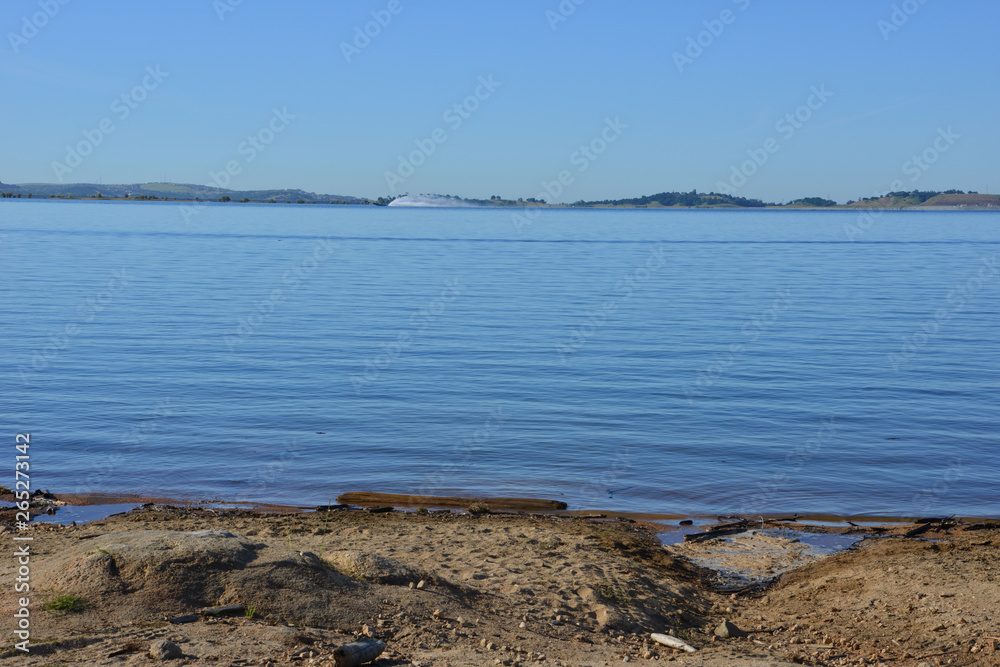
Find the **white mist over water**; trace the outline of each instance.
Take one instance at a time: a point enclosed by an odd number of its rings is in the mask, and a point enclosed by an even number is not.
[[[436,195],[431,195],[421,194],[419,195],[405,195],[394,200],[387,205],[391,206],[412,207],[477,207],[478,205],[456,197]]]

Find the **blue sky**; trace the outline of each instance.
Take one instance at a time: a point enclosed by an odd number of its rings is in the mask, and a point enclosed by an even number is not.
[[[998,96],[1000,3],[990,0],[682,1],[532,0],[479,1],[383,0],[350,2],[231,0],[130,1],[120,0],[5,0],[0,11],[0,137],[0,182],[130,182],[162,181],[209,184],[233,163],[230,187],[238,189],[297,187],[321,193],[367,196],[427,192],[478,197],[533,197],[564,175],[558,200],[618,198],[665,191],[718,190],[723,182],[737,195],[782,202],[798,196],[828,196],[841,201],[895,188],[1000,190]]]

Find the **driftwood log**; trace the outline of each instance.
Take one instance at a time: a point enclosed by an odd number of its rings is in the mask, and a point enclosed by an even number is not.
[[[496,497],[474,498],[424,496],[367,492],[348,492],[337,497],[337,503],[365,506],[426,507],[468,508],[475,505],[484,505],[490,510],[550,511],[568,509],[565,502],[541,499]]]
[[[664,634],[653,633],[649,636],[657,643],[679,650],[690,652],[695,652],[697,649],[683,641],[673,636]]]
[[[200,609],[198,613],[205,615],[215,616],[227,614],[245,613],[246,608],[245,605],[239,604],[235,605],[227,605]]]
[[[386,645],[382,640],[366,639],[345,644],[335,649],[333,654],[337,667],[356,667],[376,659],[386,649]]]
[[[721,536],[746,532],[752,525],[744,519],[734,523],[720,524],[707,528],[705,532],[699,533],[688,534],[684,536],[685,541],[699,541],[706,540]]]

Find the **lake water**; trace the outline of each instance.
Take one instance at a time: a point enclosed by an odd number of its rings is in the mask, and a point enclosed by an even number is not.
[[[563,499],[572,507],[673,514],[821,512],[839,514],[1000,516],[1000,330],[1000,213],[888,212],[861,218],[857,212],[590,210],[552,209],[514,220],[511,210],[212,204],[197,209],[179,204],[8,200],[0,205],[2,342],[0,412],[13,471],[15,433],[30,431],[32,486],[68,493],[92,490],[316,505],[348,490],[533,496]]]

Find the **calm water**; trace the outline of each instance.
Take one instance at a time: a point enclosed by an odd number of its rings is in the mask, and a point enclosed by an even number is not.
[[[500,209],[425,209],[216,204],[197,211],[176,204],[22,201],[0,203],[2,338],[0,413],[13,469],[13,434],[30,431],[32,486],[61,491],[99,490],[319,504],[346,490],[531,495],[564,499],[572,506],[671,513],[793,512],[1000,515],[1000,273],[1000,213],[888,212],[867,221],[843,212],[550,210],[519,222]]]

